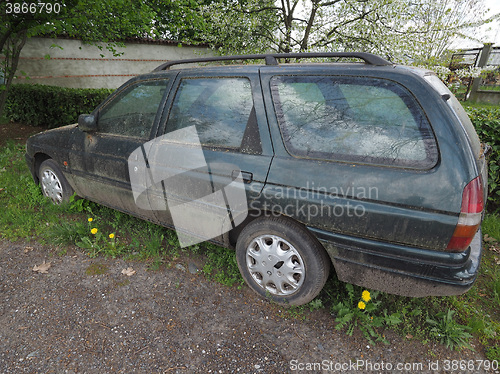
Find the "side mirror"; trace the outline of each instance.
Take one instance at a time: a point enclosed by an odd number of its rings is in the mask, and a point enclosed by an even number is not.
[[[83,114],[79,116],[78,121],[78,127],[84,132],[93,132],[97,131],[98,127],[97,125],[97,121],[94,115],[90,114]]]

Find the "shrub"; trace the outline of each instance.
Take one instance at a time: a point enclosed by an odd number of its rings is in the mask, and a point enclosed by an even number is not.
[[[470,107],[464,106],[474,125],[476,131],[482,142],[488,143],[493,148],[489,157],[489,177],[488,181],[489,185],[489,202],[488,211],[494,211],[500,208],[500,167],[499,163],[500,159],[500,108],[494,107],[490,108]]]
[[[66,88],[43,85],[18,84],[12,86],[9,92],[5,108],[5,114],[11,121],[18,122],[34,126],[41,126],[53,128],[76,123],[80,114],[92,112],[103,100],[113,92],[113,90],[107,89],[84,89]]]

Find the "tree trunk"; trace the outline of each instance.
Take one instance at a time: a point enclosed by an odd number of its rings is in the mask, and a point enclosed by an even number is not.
[[[5,71],[6,75],[4,78],[6,79],[5,84],[5,89],[0,92],[0,114],[2,113],[6,102],[7,96],[17,69],[19,60],[20,53],[26,42],[27,38],[27,30],[23,30],[13,36],[12,36],[5,41],[5,46],[4,50],[6,59],[5,60]]]
[[[6,43],[12,33],[12,29],[7,29],[5,33],[0,37],[0,52],[4,50],[5,43]]]
[[[314,23],[315,18],[318,7],[318,3],[317,2],[313,2],[311,13],[309,17],[302,41],[300,47],[300,52],[304,52],[307,51],[308,47],[308,43],[311,29]]]
[[[285,29],[284,32],[284,40],[280,43],[279,52],[288,53],[292,50],[291,44],[292,40],[293,17],[295,9],[298,3],[298,0],[294,0],[293,6],[290,4],[290,0],[286,0],[281,0],[281,6],[282,18]]]

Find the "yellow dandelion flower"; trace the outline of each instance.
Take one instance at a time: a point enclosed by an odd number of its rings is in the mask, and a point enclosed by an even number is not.
[[[366,302],[370,301],[371,299],[370,292],[366,290],[365,289],[362,293],[362,300]]]
[[[92,222],[93,220],[93,218],[88,218],[88,222]]]
[[[112,239],[114,239],[115,236],[114,233],[110,233],[112,234],[109,234],[109,238]]]
[[[91,231],[91,233],[95,235],[98,231],[98,229],[96,228],[92,228]]]
[[[364,310],[366,308],[366,304],[362,301],[361,300],[358,304],[358,308],[362,310]]]

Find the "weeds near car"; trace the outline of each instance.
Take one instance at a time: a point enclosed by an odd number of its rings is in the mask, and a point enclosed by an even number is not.
[[[370,293],[366,290],[362,291],[360,287],[347,284],[345,288],[347,293],[341,301],[331,307],[332,314],[336,315],[337,329],[346,329],[346,333],[351,337],[356,327],[360,330],[368,341],[373,344],[378,341],[388,344],[388,342],[384,335],[384,329],[389,328],[398,331],[408,339],[416,338],[424,342],[431,340],[438,341],[450,349],[458,349],[467,348],[472,349],[470,343],[472,327],[459,323],[455,318],[456,311],[448,308],[446,313],[441,311],[444,305],[448,305],[446,299],[440,298],[415,299],[376,292]]]
[[[61,221],[60,224],[54,226],[48,231],[47,236],[50,240],[53,243],[60,246],[73,245],[82,237],[87,234],[87,226],[80,222],[68,221]]]
[[[472,290],[465,294],[450,299],[450,305],[467,325],[471,329],[471,333],[478,337],[482,344],[487,347],[486,351],[488,359],[500,361],[500,299],[499,295],[500,291],[500,216],[493,214],[486,216],[482,226],[484,237],[483,252],[480,273],[476,282]]]
[[[207,250],[206,255],[208,260],[202,270],[207,277],[228,286],[238,285],[239,288],[245,283],[240,273],[237,265],[235,252],[232,250],[220,247],[207,242],[205,246]]]
[[[92,217],[88,217],[88,231],[90,235],[85,235],[76,240],[75,244],[79,247],[88,251],[88,255],[91,257],[95,257],[100,254],[105,254],[114,258],[119,255],[124,247],[118,240],[114,232],[112,232],[107,235],[101,230],[98,228],[99,224]]]
[[[463,347],[472,348],[468,342],[472,336],[469,332],[472,328],[457,323],[453,318],[453,316],[456,312],[450,309],[446,312],[441,312],[436,315],[437,320],[435,319],[428,318],[426,322],[432,326],[430,331],[432,336],[434,337],[448,348],[452,349],[456,347]]]
[[[336,329],[340,329],[347,328],[347,334],[352,337],[355,327],[358,327],[368,341],[373,344],[377,341],[381,341],[387,344],[389,343],[383,334],[379,330],[384,327],[394,326],[402,322],[399,313],[388,314],[385,308],[382,313],[375,313],[381,308],[381,301],[375,301],[380,292],[371,293],[365,289],[360,295],[355,290],[353,285],[347,284],[346,289],[348,294],[346,300],[342,301],[337,304],[332,306],[331,310],[336,316],[335,322],[337,322]]]

